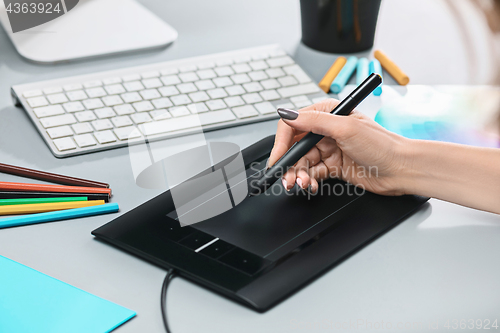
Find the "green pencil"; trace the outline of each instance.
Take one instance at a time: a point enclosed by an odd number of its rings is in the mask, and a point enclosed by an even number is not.
[[[36,198],[14,199],[0,199],[0,206],[9,205],[31,204],[50,203],[64,202],[83,201],[87,201],[87,197],[57,197],[53,198]]]

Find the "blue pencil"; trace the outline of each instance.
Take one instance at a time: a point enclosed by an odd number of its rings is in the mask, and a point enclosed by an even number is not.
[[[377,60],[375,59],[370,62],[369,67],[370,74],[374,73],[379,74],[382,78],[382,68],[380,62]],[[380,96],[382,93],[382,84],[376,88],[373,92],[374,95],[376,96]]]
[[[87,207],[42,213],[11,217],[0,219],[0,228],[19,226],[47,222],[90,216],[116,212],[120,209],[117,203],[109,203],[109,204]]]
[[[358,86],[370,75],[369,68],[369,62],[367,58],[360,58],[358,61],[357,65],[356,74],[356,83]]]
[[[356,68],[357,62],[358,61],[357,57],[353,56],[349,57],[346,63],[342,69],[332,83],[330,88],[331,92],[335,93],[337,94],[341,92],[347,83]]]

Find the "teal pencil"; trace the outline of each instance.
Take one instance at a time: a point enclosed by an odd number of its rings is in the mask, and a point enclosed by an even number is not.
[[[370,63],[369,66],[369,70],[370,74],[374,73],[379,74],[382,78],[382,68],[380,63],[377,59],[373,59]],[[382,93],[382,84],[376,88],[373,92],[373,95],[378,96],[380,96]]]
[[[335,93],[337,94],[341,92],[345,86],[352,75],[356,68],[358,59],[354,56],[350,56],[352,57],[349,57],[346,63],[340,72],[337,76],[332,83],[330,88],[331,92]]]
[[[0,219],[0,228],[19,226],[47,222],[57,221],[62,220],[96,215],[116,212],[120,209],[117,203],[109,203],[109,204],[87,207],[42,213],[11,217]]]
[[[356,85],[360,85],[369,75],[369,60],[366,58],[360,58],[358,61],[356,71]]]

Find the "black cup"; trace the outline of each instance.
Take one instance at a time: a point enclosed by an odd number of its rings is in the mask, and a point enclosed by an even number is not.
[[[302,42],[306,45],[317,50],[332,53],[352,53],[364,51],[370,49],[373,45],[376,26],[381,0],[300,0],[302,28]]]

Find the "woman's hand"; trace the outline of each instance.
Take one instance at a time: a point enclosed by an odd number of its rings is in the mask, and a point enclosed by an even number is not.
[[[389,195],[401,195],[406,193],[404,180],[407,161],[406,144],[409,140],[388,131],[366,116],[355,111],[350,116],[337,116],[329,114],[340,101],[329,99],[300,110],[298,117],[293,120],[287,119],[285,114],[279,122],[275,142],[268,164],[272,165],[296,142],[309,132],[319,134],[325,137],[287,172],[282,179],[283,185],[288,191],[296,184],[305,189],[309,188],[313,192],[318,191],[318,181],[329,178],[339,178],[353,184],[375,193]]]

